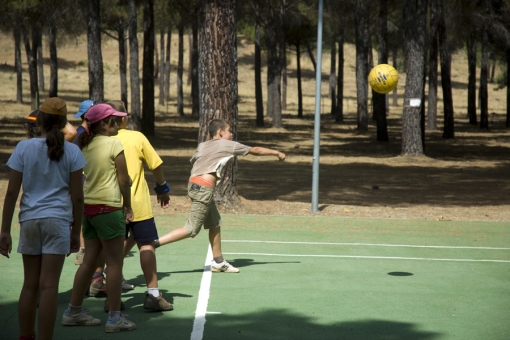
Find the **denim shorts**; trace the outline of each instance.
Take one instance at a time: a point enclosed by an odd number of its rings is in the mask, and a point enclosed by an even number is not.
[[[66,220],[54,218],[43,218],[25,221],[20,223],[20,237],[17,252],[26,255],[54,254],[61,255],[65,255],[70,253],[70,223]]]
[[[98,214],[90,218],[84,218],[82,230],[84,239],[89,239],[98,238],[102,240],[108,240],[120,236],[125,236],[126,231],[125,216],[123,209],[109,212]]]
[[[129,235],[129,230],[133,233],[134,240],[138,243],[144,243],[153,241],[159,239],[156,227],[154,218],[150,218],[145,220],[133,222],[126,224],[126,239]]]
[[[214,190],[216,189],[190,182],[188,184],[188,195],[192,201],[191,209],[189,217],[184,227],[189,233],[190,237],[195,237],[201,230],[202,226],[206,229],[215,228],[221,226],[221,218],[214,201]]]

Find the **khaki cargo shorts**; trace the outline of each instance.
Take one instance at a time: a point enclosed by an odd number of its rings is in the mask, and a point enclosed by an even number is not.
[[[189,233],[190,237],[195,237],[201,230],[202,226],[206,229],[215,228],[221,226],[221,218],[214,201],[214,190],[216,189],[190,182],[188,184],[188,195],[192,201],[191,211],[188,219],[184,227]]]

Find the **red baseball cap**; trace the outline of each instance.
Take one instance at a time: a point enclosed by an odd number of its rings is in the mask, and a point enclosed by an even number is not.
[[[106,118],[110,116],[121,116],[119,117],[127,116],[127,113],[116,111],[114,108],[107,104],[99,104],[91,106],[85,115],[86,120],[91,124],[93,124]]]

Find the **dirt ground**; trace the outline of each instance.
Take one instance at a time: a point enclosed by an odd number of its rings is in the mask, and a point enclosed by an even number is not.
[[[362,134],[356,131],[356,101],[354,81],[354,46],[346,46],[346,86],[344,102],[345,122],[337,124],[329,114],[330,101],[327,97],[327,67],[330,55],[324,54],[323,72],[320,163],[319,176],[319,213],[311,213],[315,74],[308,58],[303,56],[304,71],[305,119],[297,119],[297,105],[295,71],[295,55],[289,54],[287,108],[284,112],[284,127],[280,129],[271,128],[271,118],[266,118],[266,128],[255,127],[253,79],[253,46],[240,36],[239,59],[239,113],[238,140],[247,145],[277,148],[288,155],[284,163],[271,158],[241,157],[238,163],[237,189],[245,208],[227,212],[275,215],[308,215],[349,217],[500,221],[510,222],[510,157],[510,130],[505,128],[506,101],[505,90],[499,90],[491,83],[489,94],[490,130],[485,130],[469,125],[466,115],[467,79],[467,62],[463,53],[455,54],[452,64],[452,74],[455,111],[455,139],[443,141],[440,130],[426,131],[426,156],[417,158],[401,157],[401,120],[402,106],[391,106],[388,116],[390,142],[377,143],[375,122],[370,123],[370,132]],[[164,161],[165,173],[172,188],[172,205],[169,210],[155,209],[155,214],[171,214],[189,211],[189,201],[186,195],[186,184],[190,169],[189,160],[197,144],[198,123],[190,118],[190,86],[185,86],[186,105],[184,117],[178,117],[175,108],[175,72],[172,72],[171,101],[165,106],[157,106],[156,136],[149,138]],[[0,163],[5,164],[16,143],[25,137],[23,129],[24,118],[30,111],[29,104],[15,104],[15,75],[13,67],[12,38],[3,35],[0,40]],[[69,118],[76,126],[79,122],[71,118],[81,101],[88,98],[85,38],[59,46],[59,95],[68,102]],[[105,66],[105,99],[119,99],[119,82],[117,48],[115,41],[105,40],[103,44],[103,55]],[[2,205],[7,184],[8,169],[4,164],[0,171],[0,203]],[[28,72],[24,63],[24,101],[29,103]],[[177,58],[177,36],[172,39],[172,66],[174,71]],[[405,75],[401,74],[398,90],[400,104],[404,93]],[[49,67],[45,66],[46,80],[49,80]],[[147,177],[152,188],[154,183],[149,172]],[[442,113],[441,102],[438,107],[439,117]],[[156,86],[156,100],[160,91]]]

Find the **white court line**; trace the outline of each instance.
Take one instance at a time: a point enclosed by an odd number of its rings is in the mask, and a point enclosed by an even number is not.
[[[222,242],[239,243],[261,243],[284,244],[297,244],[320,245],[334,245],[357,246],[370,246],[393,247],[399,247],[422,248],[427,248],[450,249],[469,249],[492,250],[510,250],[510,248],[494,247],[483,247],[461,246],[434,246],[412,245],[386,244],[357,243],[341,243],[319,242],[295,242],[273,241],[268,241],[246,240],[222,240]]]
[[[213,258],[211,246],[209,245],[207,254],[204,266],[204,270],[202,278],[199,292],[192,333],[191,334],[191,340],[201,340],[203,337],[204,328],[206,321],[206,316],[208,304],[208,300],[210,295],[210,287],[211,283],[212,273],[210,269],[210,265]]]
[[[473,259],[453,259],[431,258],[424,258],[402,257],[373,256],[342,255],[315,255],[293,254],[281,254],[259,253],[248,253],[228,252],[224,252],[224,255],[240,255],[263,256],[269,256],[292,257],[315,257],[338,258],[349,258],[372,259],[385,259],[408,260],[414,260],[437,261],[467,262],[485,262],[506,263],[510,263],[510,260],[493,260],[479,259],[481,260]]]

